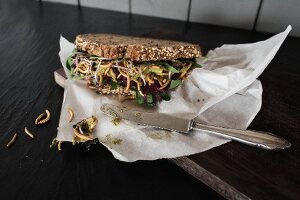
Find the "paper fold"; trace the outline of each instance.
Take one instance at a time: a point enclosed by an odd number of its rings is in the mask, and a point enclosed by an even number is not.
[[[267,40],[250,44],[226,45],[211,51],[207,54],[207,58],[201,62],[203,68],[199,69],[195,69],[188,79],[184,84],[175,91],[171,92],[171,100],[161,102],[154,112],[173,114],[183,117],[195,118],[196,121],[207,124],[231,128],[235,128],[246,129],[260,109],[261,103],[262,87],[260,81],[256,80],[273,58],[290,31],[292,26],[288,26],[285,31],[274,36]],[[93,91],[88,89],[83,81],[66,80],[65,99],[62,106],[57,138],[58,140],[69,141],[73,140],[72,124],[67,123],[68,116],[67,109],[71,107],[74,111],[75,115],[74,123],[94,114],[99,120],[95,133],[95,137],[112,152],[115,157],[120,160],[130,162],[138,160],[152,160],[162,158],[170,158],[189,155],[204,151],[225,143],[230,141],[201,131],[194,131],[186,135],[174,132],[170,132],[142,126],[123,120],[119,126],[115,126],[111,123],[111,119],[103,114],[99,109],[103,103],[109,103],[120,104],[113,96],[97,95]],[[59,54],[64,68],[67,57],[72,53],[74,45],[61,37],[61,50]],[[133,107],[137,105],[126,101],[125,103]]]

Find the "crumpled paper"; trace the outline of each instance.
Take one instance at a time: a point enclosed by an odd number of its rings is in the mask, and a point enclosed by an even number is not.
[[[195,69],[183,85],[171,93],[171,101],[163,101],[152,111],[156,112],[172,114],[186,118],[195,118],[195,121],[206,124],[231,128],[246,129],[261,108],[262,88],[260,81],[256,80],[273,58],[290,31],[292,26],[288,26],[286,30],[264,41],[249,44],[225,45],[208,52],[207,59],[199,61],[203,68]],[[72,125],[81,120],[93,115],[100,119],[94,132],[94,136],[111,151],[115,158],[122,161],[131,162],[138,160],[153,160],[163,158],[171,158],[189,155],[201,152],[231,141],[202,131],[192,131],[188,134],[166,131],[139,125],[133,122],[122,120],[118,126],[113,125],[110,118],[100,111],[100,107],[104,103],[120,104],[113,95],[99,95],[87,88],[84,81],[78,81],[67,79],[65,86],[65,90],[58,131],[57,140],[66,141],[73,141]],[[65,66],[67,58],[75,46],[61,36],[60,41],[61,50],[59,54],[67,75],[69,74]],[[74,122],[68,123],[68,108],[72,108],[75,114]],[[142,109],[133,102],[129,101],[121,104],[137,109]]]

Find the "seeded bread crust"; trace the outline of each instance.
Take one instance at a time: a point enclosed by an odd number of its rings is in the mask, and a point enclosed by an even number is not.
[[[119,35],[109,34],[83,34],[76,37],[75,43],[78,50],[87,52],[92,55],[106,58],[115,59],[125,58],[134,61],[138,61],[171,60],[181,58],[193,58],[201,56],[200,45],[184,42],[172,41],[138,37],[132,37]]]

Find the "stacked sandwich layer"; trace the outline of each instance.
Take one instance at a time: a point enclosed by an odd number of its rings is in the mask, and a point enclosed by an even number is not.
[[[88,87],[93,89],[100,94],[118,94],[121,101],[128,99],[136,99],[139,104],[145,104],[152,106],[162,100],[170,100],[169,91],[179,86],[186,79],[193,69],[200,66],[195,62],[195,57],[200,56],[200,50],[199,46],[188,43],[132,37],[102,34],[90,34],[77,36],[75,43],[77,48],[73,52],[68,59],[67,66],[73,79],[86,79]]]

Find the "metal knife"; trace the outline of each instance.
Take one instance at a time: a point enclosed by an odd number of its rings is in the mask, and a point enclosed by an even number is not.
[[[171,115],[151,112],[141,112],[125,106],[118,106],[111,104],[103,104],[100,108],[102,112],[111,117],[115,119],[123,119],[133,121],[139,123],[137,124],[145,125],[167,130],[176,131],[182,133],[187,133],[192,130],[198,130],[213,134],[242,143],[252,146],[268,150],[277,150],[289,148],[292,144],[290,142],[280,137],[275,135],[268,132],[264,132],[251,130],[247,130],[231,129],[206,125],[198,123],[191,119],[186,119]]]

